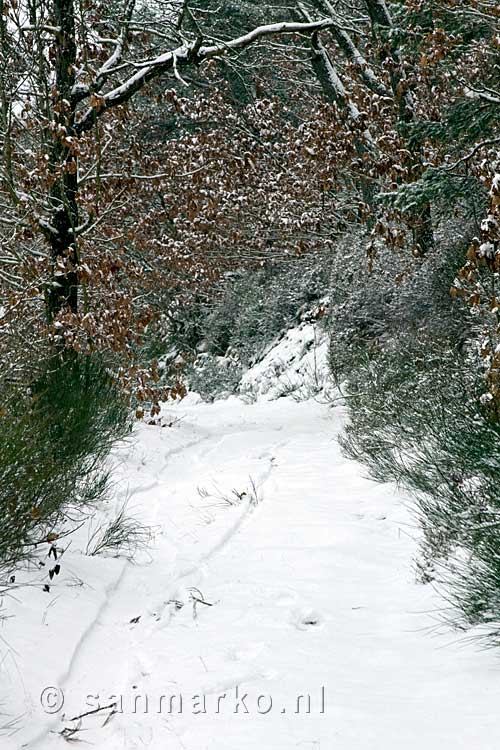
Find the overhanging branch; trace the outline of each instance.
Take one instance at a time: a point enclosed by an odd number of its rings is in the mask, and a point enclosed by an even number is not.
[[[198,65],[207,60],[226,55],[234,51],[243,50],[263,38],[287,34],[310,34],[329,28],[334,24],[330,18],[318,21],[305,23],[297,22],[285,22],[261,26],[256,28],[244,35],[223,43],[207,46],[200,46],[198,39],[191,43],[166,52],[152,59],[134,66],[136,70],[133,74],[120,84],[100,97],[95,107],[90,107],[82,114],[75,127],[76,133],[83,133],[91,127],[97,118],[108,109],[126,102],[149,82],[164,73],[175,68],[178,72],[183,68],[193,65]]]

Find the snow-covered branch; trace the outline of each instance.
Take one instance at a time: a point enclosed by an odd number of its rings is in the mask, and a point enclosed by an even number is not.
[[[124,12],[124,19],[120,34],[112,54],[99,70],[96,77],[96,90],[100,89],[109,73],[121,60],[128,35],[128,29],[137,0],[127,0]]]
[[[242,50],[264,38],[289,34],[310,34],[329,28],[334,24],[330,18],[312,22],[285,22],[260,26],[241,36],[223,43],[200,47],[199,40],[182,45],[175,49],[167,51],[147,61],[133,64],[137,71],[120,84],[103,95],[100,99],[98,108],[90,108],[85,111],[77,123],[76,128],[77,132],[83,132],[93,125],[96,117],[105,110],[123,103],[128,100],[147,83],[165,72],[171,70],[176,70],[179,75],[181,69],[190,65],[198,65],[209,59],[223,56],[233,52]]]
[[[348,60],[356,66],[365,84],[375,93],[381,96],[390,96],[390,92],[384,84],[376,75],[354,43],[352,39],[348,33],[337,25],[333,24],[330,30],[336,41]]]

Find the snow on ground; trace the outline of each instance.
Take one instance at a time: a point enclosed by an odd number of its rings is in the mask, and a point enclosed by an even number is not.
[[[251,401],[257,399],[272,400],[291,394],[295,400],[304,400],[320,393],[328,387],[327,369],[325,365],[328,352],[328,338],[316,324],[305,322],[295,328],[290,329],[276,345],[255,365],[243,375],[240,384],[240,393],[243,398]]]
[[[30,586],[17,589],[3,603],[4,622],[0,632],[0,726],[17,717],[16,733],[0,737],[1,750],[67,748],[65,737],[97,750],[293,750],[497,750],[500,740],[496,701],[500,666],[494,653],[481,651],[446,630],[436,630],[436,608],[441,606],[431,587],[415,583],[413,564],[416,532],[404,499],[389,488],[364,479],[360,467],[342,456],[336,441],[343,417],[342,409],[313,398],[299,402],[295,379],[300,376],[308,394],[317,394],[325,345],[309,325],[288,335],[244,380],[245,399],[232,398],[207,405],[192,396],[164,409],[163,418],[171,427],[139,425],[134,440],[116,450],[118,503],[129,493],[129,511],[156,530],[153,543],[135,562],[85,556],[73,544],[61,558],[61,573],[48,592],[42,592],[47,570],[24,575]],[[98,711],[72,723],[71,718],[117,702],[119,711]],[[293,395],[269,400],[284,391]]]

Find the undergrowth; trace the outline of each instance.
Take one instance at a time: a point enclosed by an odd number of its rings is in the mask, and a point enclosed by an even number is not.
[[[401,280],[366,278],[363,292],[346,298],[332,315],[330,366],[347,404],[350,420],[340,441],[347,455],[367,465],[375,481],[396,483],[411,493],[424,535],[418,568],[422,581],[434,581],[452,608],[452,623],[462,629],[483,624],[482,632],[490,642],[500,641],[500,424],[480,401],[485,389],[475,358],[473,321],[464,321],[464,313],[445,292],[451,285],[446,283],[457,249],[441,247],[441,255],[419,264],[401,289]]]
[[[0,528],[0,563],[5,574],[22,560],[28,559],[39,545],[70,516],[88,511],[107,495],[109,482],[105,460],[114,441],[124,436],[129,431],[129,412],[117,386],[103,362],[96,357],[75,357],[63,361],[56,357],[39,365],[30,388],[4,386],[1,393],[0,426],[2,437],[0,444],[0,511],[3,519]]]
[[[310,308],[328,292],[334,256],[329,252],[308,254],[298,257],[291,257],[286,261],[274,262],[257,269],[246,269],[228,274],[208,295],[195,297],[190,303],[171,309],[164,319],[164,326],[154,334],[161,336],[163,348],[170,353],[159,360],[167,381],[181,358],[184,365],[184,376],[191,390],[198,392],[204,400],[210,401],[236,392],[244,370],[258,360],[272,343],[289,328],[299,321],[302,313]]]

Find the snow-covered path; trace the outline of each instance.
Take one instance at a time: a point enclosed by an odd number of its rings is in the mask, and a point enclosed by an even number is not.
[[[31,705],[31,718],[15,736],[0,739],[2,750],[24,747],[45,750],[67,746],[58,732],[73,725],[68,719],[119,698],[120,711],[105,722],[106,712],[85,717],[74,737],[99,750],[147,748],[154,750],[319,750],[498,750],[500,733],[496,713],[500,666],[492,653],[479,652],[449,632],[433,632],[432,610],[439,604],[430,587],[416,584],[413,570],[414,532],[402,499],[386,486],[375,485],[362,477],[359,466],[343,458],[336,441],[342,412],[311,400],[299,404],[288,398],[248,405],[234,398],[211,405],[182,403],[165,411],[175,423],[168,428],[141,426],[136,442],[123,450],[120,471],[136,515],[159,530],[150,551],[136,565],[69,554],[57,599],[42,618],[42,594],[34,592],[28,608],[41,614],[16,631],[14,617],[1,632],[16,654],[16,675],[23,674],[23,694]],[[64,690],[64,714],[47,715],[36,702],[47,685]],[[68,588],[69,577],[77,575],[84,585]],[[25,638],[38,639],[26,657]],[[193,595],[213,605],[194,602]]]

